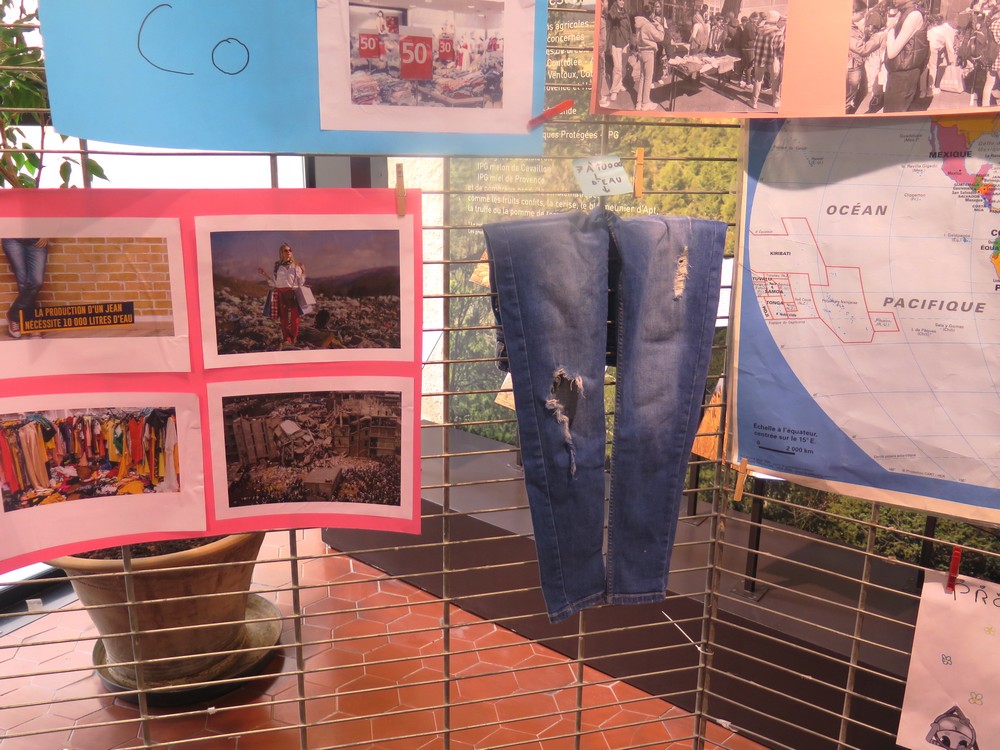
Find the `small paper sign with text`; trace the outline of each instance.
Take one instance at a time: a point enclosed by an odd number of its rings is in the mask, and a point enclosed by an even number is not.
[[[596,157],[574,159],[573,164],[574,172],[583,194],[589,197],[598,197],[604,195],[629,194],[633,192],[632,184],[619,156],[600,156]]]

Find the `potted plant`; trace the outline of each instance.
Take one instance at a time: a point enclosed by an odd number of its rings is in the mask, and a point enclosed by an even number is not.
[[[85,605],[100,635],[93,652],[95,665],[104,683],[114,690],[152,689],[150,703],[164,705],[205,699],[239,686],[236,681],[213,685],[203,683],[249,675],[262,668],[281,634],[280,614],[270,602],[249,592],[254,565],[265,534],[257,532],[204,540],[192,540],[182,549],[161,554],[165,544],[133,545],[139,553],[131,561],[132,574],[126,577],[123,560],[64,555],[48,563],[66,572],[81,603]],[[125,581],[130,577],[133,591],[132,605]],[[143,546],[153,552],[152,556],[140,556]]]

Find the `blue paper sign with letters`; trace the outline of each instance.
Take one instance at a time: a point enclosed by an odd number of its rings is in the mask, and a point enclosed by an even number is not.
[[[41,0],[39,9],[54,126],[62,134],[102,141],[160,147],[297,153],[534,155],[542,152],[542,130],[528,131],[527,121],[543,109],[546,3],[523,4],[520,0],[491,0],[481,12],[458,10],[444,0],[429,0],[419,8],[391,11],[394,21],[386,27],[374,8],[352,0],[103,0],[99,4],[77,0]],[[418,53],[427,59],[428,80],[409,80],[404,58]],[[398,33],[408,24],[426,24],[425,36],[414,39]]]

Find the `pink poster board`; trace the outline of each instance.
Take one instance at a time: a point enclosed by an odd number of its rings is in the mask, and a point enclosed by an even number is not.
[[[132,542],[289,527],[324,526],[419,532],[420,229],[420,193],[408,191],[405,215],[398,215],[394,190],[168,190],[6,191],[0,206],[0,237],[46,240],[44,282],[30,312],[18,314],[21,338],[0,330],[0,572],[64,554]],[[290,266],[278,247],[284,243],[313,299],[279,303]],[[0,266],[0,304],[10,309],[21,288],[9,261]]]

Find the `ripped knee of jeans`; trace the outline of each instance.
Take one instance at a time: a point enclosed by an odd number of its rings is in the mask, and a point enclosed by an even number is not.
[[[674,298],[678,299],[683,296],[689,272],[688,246],[684,246],[682,249],[677,261],[677,265],[674,280]]]
[[[578,399],[583,396],[583,378],[580,374],[571,378],[564,368],[560,367],[553,374],[553,380],[550,395],[545,404],[562,430],[565,443],[570,459],[570,475],[575,477],[576,469],[576,451],[570,427],[576,412]]]

